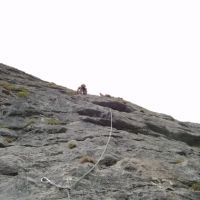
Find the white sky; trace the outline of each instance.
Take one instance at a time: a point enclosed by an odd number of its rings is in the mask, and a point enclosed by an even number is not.
[[[200,0],[136,0],[79,0],[0,0],[0,62],[17,68],[41,78],[76,90],[81,83],[85,83],[90,94],[104,93],[123,98],[151,110],[171,115],[179,120],[196,122],[200,123],[200,97],[199,92],[200,80],[199,76],[200,56]]]

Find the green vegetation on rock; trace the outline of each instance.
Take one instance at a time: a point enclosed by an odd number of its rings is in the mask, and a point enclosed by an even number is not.
[[[15,85],[5,81],[1,81],[0,84],[0,86],[7,90],[11,91],[16,90],[16,86]]]
[[[75,140],[71,140],[70,142],[69,140],[68,147],[70,149],[72,149],[77,147],[77,144]]]
[[[192,145],[192,147],[200,148],[200,144],[194,144],[196,145]]]
[[[7,126],[2,124],[0,124],[0,128],[7,128]]]
[[[184,160],[183,159],[179,159],[175,161],[175,164],[179,164],[184,162]]]
[[[59,125],[63,123],[59,120],[55,118],[49,118],[47,121],[48,124],[51,125]]]
[[[1,81],[0,84],[0,86],[4,88],[6,90],[10,92],[16,93],[17,96],[23,98],[29,97],[28,96],[29,94],[28,89],[19,85],[16,85],[5,81]]]
[[[19,91],[18,93],[17,91],[17,96],[23,98],[24,98],[28,97],[28,93],[29,95],[28,91]]]
[[[196,183],[195,182],[192,186],[192,189],[195,191],[200,191],[200,182]]]

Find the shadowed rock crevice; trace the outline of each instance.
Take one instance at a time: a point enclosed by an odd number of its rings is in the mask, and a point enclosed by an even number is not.
[[[99,162],[99,166],[102,168],[105,168],[110,167],[116,164],[119,160],[117,157],[111,155],[108,155],[104,156],[104,158]]]
[[[99,105],[105,107],[110,108],[114,110],[116,110],[122,112],[130,113],[134,111],[134,109],[133,109],[124,103],[116,101],[108,101],[102,102],[104,101],[100,102],[94,101],[93,103],[97,105]]]
[[[91,109],[83,109],[76,112],[80,115],[81,115],[93,117],[101,117],[102,116],[102,112],[97,110]]]
[[[38,108],[32,106],[31,103],[26,102],[26,103],[22,101],[18,101],[20,102],[15,102],[13,105],[9,107],[8,114],[6,115],[10,116],[15,117],[15,116],[28,117],[35,115],[39,115],[42,114],[42,110],[41,112]]]
[[[145,129],[141,129],[141,128],[125,122],[126,121],[116,120],[112,123],[113,128],[117,129],[118,130],[122,130],[133,133],[137,134],[138,132],[143,133],[145,132],[146,133]],[[92,123],[98,125],[111,127],[110,126],[111,123],[110,120],[99,118],[100,119],[89,118],[87,117],[82,119],[83,121]]]
[[[155,132],[163,135],[167,137],[165,138],[173,139],[175,140],[184,142],[189,145],[192,146],[200,145],[200,136],[193,135],[183,131],[175,132],[170,131],[166,126],[159,126],[155,124],[149,122],[145,124],[147,125],[147,127],[151,130]]]
[[[43,113],[42,112],[34,110],[35,109],[28,109],[24,111],[18,110],[13,111],[8,114],[8,116],[18,116],[27,117],[35,115],[39,115]]]
[[[0,173],[0,174],[10,176],[17,176],[18,174],[18,172],[16,171],[11,170],[13,169],[8,169],[7,167],[7,169],[1,172]]]
[[[178,134],[173,137],[175,138],[171,137],[174,139],[178,141],[182,141],[191,146],[200,146],[200,136],[193,135],[189,134],[186,132],[179,132]]]
[[[0,175],[11,176],[17,176],[18,174],[19,167],[17,163],[19,163],[18,159],[17,158],[17,157],[11,155],[9,156],[4,156],[0,157]]]

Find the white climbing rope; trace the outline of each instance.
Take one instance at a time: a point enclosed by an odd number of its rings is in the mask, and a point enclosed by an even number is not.
[[[70,187],[66,186],[62,186],[58,184],[55,183],[46,177],[42,177],[41,180],[42,183],[50,184],[58,188],[63,189],[69,189],[70,191]]]
[[[70,186],[71,185],[65,186],[64,186],[57,184],[46,177],[42,177],[41,180],[42,183],[49,184],[56,187],[60,189],[67,189],[68,193],[68,199],[70,200],[69,190],[70,191],[73,187],[74,189],[76,185],[89,174],[92,172],[102,159],[106,151],[112,135],[112,112],[110,108],[111,125],[110,123],[110,131],[108,139],[104,149],[103,152],[102,152],[100,157],[93,167],[90,169],[83,175],[73,184]]]
[[[111,120],[111,125],[110,130],[109,137],[106,144],[104,149],[100,157],[93,167],[76,181],[71,187],[72,188],[76,186],[81,180],[89,174],[92,172],[90,171],[94,171],[93,170],[99,163],[102,159],[106,151],[112,135],[112,113],[110,108]]]

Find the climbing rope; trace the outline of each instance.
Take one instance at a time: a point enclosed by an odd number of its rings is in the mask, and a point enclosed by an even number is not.
[[[46,177],[42,177],[41,180],[42,183],[49,184],[56,187],[60,189],[67,189],[68,195],[68,199],[70,200],[70,196],[69,191],[73,188],[75,188],[78,183],[88,175],[92,172],[102,159],[108,147],[108,145],[110,141],[112,134],[112,128],[113,130],[112,123],[112,112],[110,108],[110,119],[111,117],[110,131],[108,139],[104,149],[103,152],[102,152],[100,157],[93,167],[91,168],[83,175],[73,184],[68,186],[63,186],[55,183]]]

